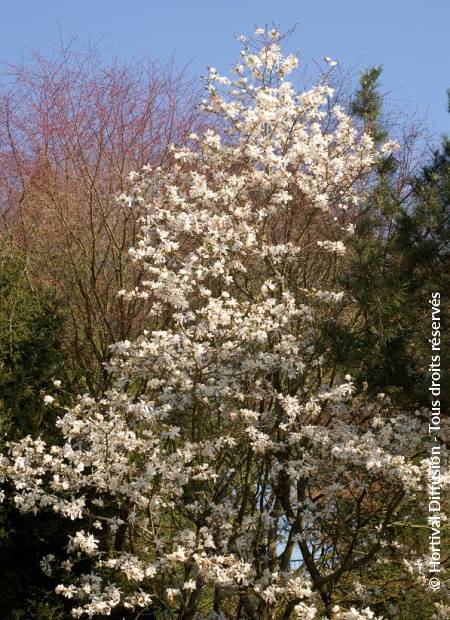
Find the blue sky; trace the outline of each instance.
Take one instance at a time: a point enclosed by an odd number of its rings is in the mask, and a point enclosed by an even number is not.
[[[446,89],[450,87],[449,52],[450,0],[315,0],[239,0],[170,0],[155,2],[148,0],[11,0],[2,3],[0,27],[0,60],[17,61],[25,47],[33,47],[58,38],[59,30],[78,36],[82,41],[102,39],[107,54],[128,58],[147,52],[164,62],[175,52],[179,64],[191,61],[191,70],[197,75],[203,74],[206,66],[211,65],[223,70],[233,62],[238,50],[234,34],[253,32],[254,26],[274,22],[286,29],[298,22],[299,26],[291,41],[291,47],[300,52],[304,62],[323,59],[324,54],[338,59],[343,66],[359,69],[371,64],[382,64],[384,68],[383,87],[392,105],[398,110],[426,116],[427,124],[437,134],[450,131],[450,115],[446,111]]]

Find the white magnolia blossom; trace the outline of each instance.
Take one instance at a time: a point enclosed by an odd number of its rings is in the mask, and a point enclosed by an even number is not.
[[[332,241],[326,240],[324,241],[318,241],[317,244],[318,246],[323,248],[325,251],[338,254],[338,255],[342,255],[346,253],[346,248],[342,241]]]
[[[65,557],[43,559],[43,570],[61,575],[57,591],[72,602],[74,618],[108,615],[115,609],[154,609],[158,618],[274,618],[376,620],[364,601],[359,611],[342,603],[337,585],[393,551],[392,523],[423,495],[425,469],[420,416],[400,414],[385,397],[371,404],[355,393],[349,377],[340,381],[326,380],[316,345],[322,312],[342,300],[342,292],[327,290],[323,274],[335,269],[346,249],[339,236],[353,229],[351,220],[364,189],[364,179],[380,156],[369,135],[359,134],[343,109],[330,107],[332,91],[326,82],[299,94],[285,77],[297,66],[294,56],[281,56],[278,31],[263,31],[264,43],[258,51],[245,46],[233,81],[210,69],[205,110],[220,117],[220,130],[191,136],[191,147],[174,148],[170,167],[134,173],[132,191],[119,199],[145,210],[140,239],[131,252],[147,274],[142,289],[120,293],[149,300],[149,326],[135,342],[118,342],[113,348],[114,387],[98,401],[85,394],[57,421],[64,441],[54,447],[29,437],[11,445],[0,466],[13,488],[15,505],[23,512],[50,510],[75,523],[78,529],[68,540]]]

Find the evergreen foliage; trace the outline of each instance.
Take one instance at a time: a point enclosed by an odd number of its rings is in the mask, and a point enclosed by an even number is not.
[[[63,375],[64,341],[63,335],[64,317],[57,298],[51,289],[33,289],[28,280],[25,261],[19,251],[4,242],[0,249],[0,417],[1,443],[30,434],[36,436],[39,432],[51,443],[55,438],[55,412],[42,400],[45,393],[54,391],[52,380]],[[49,587],[49,579],[43,575],[39,565],[40,558],[59,544],[64,544],[66,535],[60,525],[56,527],[55,519],[50,515],[35,518],[27,515],[20,515],[12,503],[7,500],[0,507],[0,617],[5,620],[37,619],[42,620],[59,620],[61,606]]]
[[[398,400],[405,404],[429,406],[428,379],[430,316],[428,299],[432,291],[438,291],[447,298],[449,290],[449,245],[450,145],[448,138],[444,138],[441,148],[434,153],[431,162],[409,179],[406,189],[398,182],[397,163],[393,155],[386,157],[378,168],[372,189],[359,213],[352,245],[352,256],[347,270],[341,277],[341,283],[349,298],[354,300],[355,306],[351,321],[331,321],[327,332],[335,364],[351,367],[359,383],[367,381],[371,392],[387,391]],[[376,143],[389,135],[383,120],[382,98],[379,91],[380,68],[375,67],[363,72],[351,106],[352,112],[371,133]],[[448,320],[447,310],[444,304],[442,315],[444,330]]]

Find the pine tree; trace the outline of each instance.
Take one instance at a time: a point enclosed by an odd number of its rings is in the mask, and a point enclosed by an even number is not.
[[[371,190],[359,212],[352,247],[352,257],[347,270],[340,280],[348,298],[355,300],[351,321],[334,321],[330,323],[327,335],[333,361],[335,365],[350,367],[359,383],[368,382],[370,392],[386,391],[404,404],[428,405],[428,377],[427,370],[429,326],[427,319],[429,310],[428,297],[433,290],[449,287],[444,275],[448,267],[448,234],[449,168],[450,147],[448,139],[444,139],[441,149],[435,152],[432,161],[415,177],[411,177],[406,192],[398,182],[396,157],[392,154],[387,156],[378,165]],[[352,112],[377,143],[390,135],[383,117],[382,98],[379,91],[380,67],[374,67],[362,73],[359,87],[350,106]]]

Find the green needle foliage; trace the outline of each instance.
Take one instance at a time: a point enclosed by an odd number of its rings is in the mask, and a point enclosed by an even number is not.
[[[446,138],[429,163],[403,186],[398,181],[396,156],[389,156],[379,165],[371,192],[361,209],[351,247],[351,259],[348,267],[341,277],[341,284],[349,299],[354,300],[355,306],[351,321],[330,321],[327,337],[334,364],[350,370],[359,383],[368,382],[368,389],[373,393],[386,392],[406,406],[429,405],[429,382],[428,367],[430,355],[431,314],[428,301],[433,291],[439,291],[444,301],[449,296],[449,212],[450,190],[450,141]],[[362,73],[359,86],[351,105],[352,112],[377,143],[385,140],[390,136],[383,121],[382,97],[379,92],[380,67],[374,67]],[[442,332],[445,339],[448,311],[443,300],[442,313]],[[443,392],[448,382],[447,376],[444,380]]]
[[[359,89],[357,90],[351,103],[350,109],[352,114],[363,121],[365,131],[369,133],[377,144],[386,139],[387,133],[380,120],[382,111],[383,103],[382,96],[379,91],[379,80],[383,69],[379,66],[373,66],[362,72],[359,83]]]

